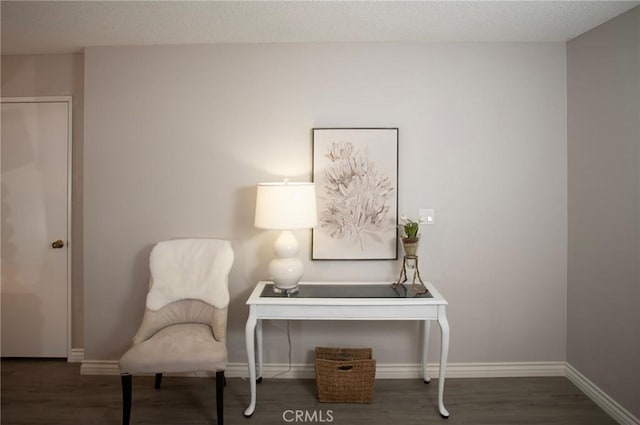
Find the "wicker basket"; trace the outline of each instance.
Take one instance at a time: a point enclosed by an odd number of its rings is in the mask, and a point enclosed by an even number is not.
[[[317,393],[320,402],[348,403],[369,403],[373,399],[376,365],[376,361],[372,357],[372,348],[356,349],[344,349],[338,348],[316,347],[315,351],[316,357],[315,361]]]

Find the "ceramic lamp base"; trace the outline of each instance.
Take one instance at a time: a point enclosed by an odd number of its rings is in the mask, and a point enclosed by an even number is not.
[[[283,231],[274,244],[274,250],[277,256],[269,264],[268,268],[270,276],[274,284],[274,292],[283,293],[290,293],[297,292],[298,283],[301,279],[303,274],[303,263],[297,256],[299,249],[299,245],[293,234],[289,231]]]

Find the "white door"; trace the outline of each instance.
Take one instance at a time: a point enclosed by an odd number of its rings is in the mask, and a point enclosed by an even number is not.
[[[66,357],[70,354],[69,333],[69,252],[67,247],[69,236],[69,182],[68,178],[71,123],[71,97],[57,98],[2,99],[1,124],[1,276],[2,280],[1,299],[1,355],[7,357]]]

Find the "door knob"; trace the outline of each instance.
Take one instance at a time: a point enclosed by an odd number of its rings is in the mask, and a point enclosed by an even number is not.
[[[64,247],[64,242],[61,240],[57,240],[53,242],[52,241],[51,247],[55,249],[59,249],[63,247]]]

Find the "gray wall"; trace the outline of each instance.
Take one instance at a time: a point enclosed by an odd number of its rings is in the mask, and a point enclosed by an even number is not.
[[[1,96],[12,97],[22,97],[68,95],[73,96],[72,163],[73,175],[72,202],[72,239],[71,244],[73,252],[72,261],[72,348],[83,348],[83,200],[83,174],[82,160],[83,156],[84,72],[84,58],[82,54],[68,55],[36,55],[14,56],[4,55],[1,59]]]
[[[233,239],[237,257],[232,278],[229,345],[231,362],[246,362],[243,336],[247,297],[256,281],[265,277],[275,233],[253,228],[255,184],[288,176],[302,181],[311,179],[311,128],[327,126],[396,126],[400,128],[399,212],[416,217],[419,207],[436,208],[437,224],[424,230],[420,251],[423,277],[433,280],[450,302],[449,314],[452,329],[451,362],[564,361],[566,345],[566,52],[564,43],[510,44],[290,44],[88,48],[85,52],[85,357],[90,360],[117,359],[128,346],[142,315],[148,276],[148,254],[155,241],[178,237],[220,237]],[[314,345],[372,346],[380,363],[418,363],[416,324],[403,322],[385,323],[293,323],[293,363],[308,363]],[[400,267],[396,261],[350,262],[311,262],[308,247],[310,232],[299,231],[307,280],[394,280]],[[265,324],[265,361],[287,363],[285,323]],[[437,330],[431,333],[434,343],[440,335]]]
[[[640,417],[640,29],[640,8],[636,8],[568,42],[568,329],[567,361],[636,416]]]

